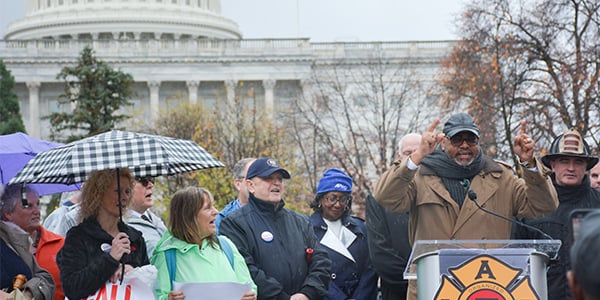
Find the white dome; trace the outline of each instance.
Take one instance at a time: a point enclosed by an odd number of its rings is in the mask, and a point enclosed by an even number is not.
[[[8,40],[23,39],[163,39],[190,39],[205,38],[228,39],[240,39],[242,36],[238,26],[235,22],[221,16],[221,5],[220,0],[26,0],[27,10],[26,17],[14,22],[10,25],[4,38]]]

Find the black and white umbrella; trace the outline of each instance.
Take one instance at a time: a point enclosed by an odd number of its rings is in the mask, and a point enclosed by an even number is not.
[[[219,167],[224,167],[223,163],[214,157],[204,149],[193,141],[155,135],[115,130],[77,141],[46,151],[41,152],[31,160],[27,164],[16,176],[11,179],[10,183],[56,183],[71,184],[85,181],[88,175],[94,171],[110,169],[128,168],[136,177],[170,175],[197,170]]]
[[[225,166],[221,162],[193,141],[139,133],[115,130],[86,138],[46,151],[41,152],[28,162],[22,170],[10,180],[9,184],[24,183],[56,183],[71,184],[85,181],[88,175],[95,171],[115,169],[119,194],[121,190],[118,169],[127,167],[136,177],[170,175],[197,170]],[[119,214],[122,222],[123,213],[119,202]],[[120,277],[122,282],[124,271],[124,266]],[[117,197],[121,202],[121,194]]]

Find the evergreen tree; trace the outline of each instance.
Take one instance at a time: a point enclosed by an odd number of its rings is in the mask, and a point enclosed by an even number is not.
[[[15,80],[10,71],[6,67],[3,61],[0,59],[0,135],[12,134],[16,132],[21,132],[25,133],[25,127],[21,116],[18,98],[14,91]]]
[[[56,78],[65,81],[65,93],[58,97],[59,106],[67,109],[61,112],[55,112],[46,117],[52,126],[52,137],[57,140],[62,140],[69,142],[111,130],[118,124],[131,116],[123,114],[117,114],[118,110],[124,106],[131,105],[129,101],[133,79],[131,75],[117,70],[113,70],[109,65],[95,57],[94,52],[90,47],[85,47],[82,51],[77,65],[73,67],[64,67]],[[69,136],[65,139],[61,137],[65,134]]]

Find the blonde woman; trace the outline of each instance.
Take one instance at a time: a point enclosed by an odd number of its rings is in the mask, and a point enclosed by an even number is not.
[[[119,204],[124,211],[131,200],[131,193],[134,181],[128,169],[119,169],[119,186],[117,182],[117,170],[107,170],[97,171],[91,174],[82,189],[82,200],[79,215],[80,224],[70,229],[67,234],[64,246],[57,256],[57,260],[60,270],[65,295],[70,299],[81,299],[93,294],[105,285],[107,281],[117,282],[121,276],[122,270],[126,273],[137,267],[149,264],[148,260],[145,243],[140,232],[120,221]]]

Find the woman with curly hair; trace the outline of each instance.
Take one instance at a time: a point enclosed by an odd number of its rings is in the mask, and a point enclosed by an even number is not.
[[[229,239],[223,236],[217,237],[215,221],[218,211],[213,204],[213,195],[207,190],[200,187],[189,187],[176,192],[173,196],[170,205],[168,224],[169,230],[157,244],[152,259],[152,263],[158,270],[158,275],[155,293],[156,299],[162,300],[189,299],[193,295],[185,295],[182,291],[172,290],[172,282],[223,282],[252,283],[252,289],[248,291],[242,296],[241,300],[255,300],[257,288],[253,282],[244,259],[235,246]],[[169,255],[173,255],[170,260]]]
[[[314,212],[309,218],[318,240],[327,249],[331,263],[330,278],[327,299],[343,300],[348,299],[375,300],[377,296],[377,283],[378,277],[373,268],[369,255],[365,222],[358,218],[350,216],[351,210],[352,179],[343,171],[336,169],[327,169],[318,184],[316,198],[311,201],[310,205]]]
[[[134,181],[128,169],[117,170],[105,170],[93,172],[83,186],[81,194],[81,208],[79,212],[79,219],[81,223],[68,231],[64,246],[58,254],[57,259],[60,270],[65,295],[70,299],[81,299],[93,294],[105,285],[107,281],[116,282],[121,278],[122,269],[126,273],[137,267],[149,264],[145,243],[140,232],[120,221],[120,210],[125,210],[131,200]]]

